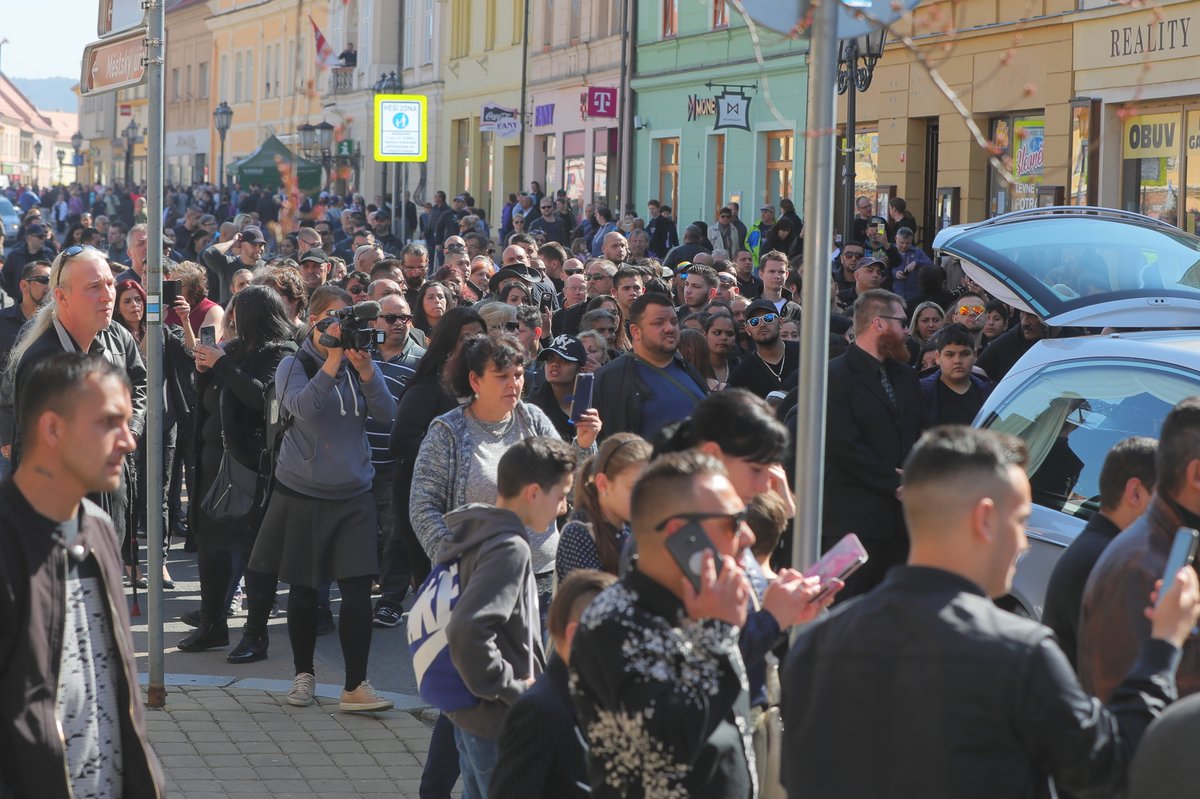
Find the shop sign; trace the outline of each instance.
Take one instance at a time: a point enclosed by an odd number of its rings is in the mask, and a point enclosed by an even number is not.
[[[481,113],[480,130],[493,132],[501,138],[512,138],[518,136],[521,130],[521,121],[517,110],[501,106],[497,104],[489,103],[483,106]]]
[[[1075,23],[1073,31],[1073,60],[1075,70],[1095,69],[1127,65],[1142,65],[1149,62],[1163,61],[1191,56],[1196,52],[1195,41],[1191,34],[1191,25],[1195,8],[1187,6],[1168,17],[1159,9],[1135,10],[1119,15]]]
[[[701,116],[711,116],[717,114],[716,101],[713,97],[703,97],[693,94],[688,97],[687,104],[688,122],[694,121]]]
[[[740,92],[725,91],[715,98],[717,114],[714,130],[727,129],[731,128],[749,131],[750,127],[748,115],[749,109],[750,97]]]
[[[617,114],[617,89],[610,87],[589,87],[587,95],[587,117],[598,117],[615,118]]]
[[[1180,116],[1176,113],[1131,116],[1126,119],[1124,132],[1123,155],[1124,159],[1154,158],[1175,157],[1178,153],[1178,131]]]
[[[1132,26],[1114,27],[1110,29],[1110,58],[1151,53],[1188,47],[1191,17],[1170,18]]]
[[[534,106],[535,116],[534,127],[552,126],[554,122],[555,103]]]
[[[1017,148],[1013,162],[1014,176],[1018,182],[1040,182],[1043,174],[1044,162],[1044,120],[1017,119],[1014,124]]]

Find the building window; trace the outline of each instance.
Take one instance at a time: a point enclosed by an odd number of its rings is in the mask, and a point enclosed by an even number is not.
[[[714,212],[711,218],[715,219],[720,208],[724,207],[725,153],[726,136],[722,133],[713,136],[714,190]]]
[[[434,22],[434,0],[424,0],[423,23],[423,64],[431,64],[433,60]]]
[[[584,131],[576,131],[563,134],[563,174],[564,188],[571,199],[578,202],[583,203],[586,187],[586,171],[585,154],[586,140]]]
[[[764,203],[775,204],[780,198],[791,198],[792,194],[794,162],[794,134],[790,131],[774,131],[766,134],[766,184],[764,198]]]
[[[557,140],[555,134],[549,134],[540,137],[543,157],[542,185],[546,193],[558,185],[557,162]]]
[[[455,167],[455,191],[470,191],[471,166],[470,135],[472,120],[468,118],[454,121],[456,152]]]
[[[411,68],[414,63],[413,49],[415,40],[414,28],[415,22],[415,12],[414,8],[415,0],[404,0],[404,37],[403,68]]]
[[[264,71],[264,98],[270,98],[272,95],[272,85],[271,80],[273,55],[271,46],[269,46],[265,48]]]
[[[182,91],[184,99],[188,100],[192,100],[192,65],[188,64],[185,69],[184,84],[183,82]]]
[[[453,0],[451,28],[451,58],[461,58],[469,55],[471,43],[471,17],[470,0]]]
[[[496,28],[496,0],[486,0],[485,14],[484,47],[485,51],[490,51],[495,48]]]
[[[235,56],[234,89],[234,103],[241,103],[243,98],[242,92],[243,82],[243,54],[239,52]]]
[[[512,42],[513,45],[518,45],[525,39],[525,22],[526,4],[529,0],[516,0],[512,4],[513,12],[512,29],[513,27]]]
[[[255,96],[253,89],[255,80],[254,57],[254,52],[251,50],[246,53],[246,69],[245,76],[246,82],[244,92],[244,100],[252,102]]]
[[[662,38],[672,38],[676,36],[678,23],[678,0],[662,0]]]
[[[1179,208],[1180,162],[1183,139],[1179,134],[1183,115],[1177,110],[1172,112],[1130,115],[1125,118],[1123,132],[1121,202],[1123,210],[1140,213],[1174,224],[1179,224]],[[1200,177],[1189,165],[1188,174],[1189,182]],[[1194,227],[1194,222],[1190,217],[1186,223]],[[1189,212],[1193,203],[1188,202]]]
[[[179,68],[173,68],[171,74],[171,92],[172,102],[178,103],[181,99],[180,90],[180,81],[181,77]]]
[[[574,44],[580,41],[582,8],[581,7],[581,0],[570,0],[569,11],[569,23],[568,38],[570,43]]]
[[[205,62],[198,65],[198,77],[197,96],[201,99],[208,99],[210,95],[209,88],[209,63]]]
[[[679,153],[680,143],[680,138],[665,138],[658,140],[658,174],[657,195],[660,202],[669,206],[678,214]]]
[[[284,57],[282,50],[282,44],[277,44],[274,46],[275,52],[273,79],[274,93],[276,97],[280,96],[281,63]]]
[[[1195,234],[1198,227],[1197,222],[1200,217],[1200,111],[1187,111],[1186,158],[1186,168],[1185,191],[1186,204],[1184,225],[1188,232]]]
[[[596,18],[593,39],[598,39],[606,37],[610,34],[610,21],[613,16],[612,0],[594,0],[594,6],[596,10]]]
[[[611,207],[608,188],[608,176],[613,157],[617,155],[616,136],[617,128],[596,129],[593,134],[593,202]]]
[[[729,24],[729,20],[727,0],[713,0],[712,17],[712,29],[728,28]]]
[[[551,48],[553,40],[554,12],[554,7],[556,0],[545,0],[543,6],[542,45],[543,49],[547,49]]]
[[[228,76],[228,58],[226,54],[221,54],[219,62],[219,99],[222,101],[228,101],[229,97]]]
[[[1042,114],[994,118],[991,122],[991,140],[997,149],[999,158],[1009,166],[1003,173],[992,166],[989,170],[989,217],[1013,211],[1037,208],[1038,188],[1043,182],[1043,160],[1044,118]]]

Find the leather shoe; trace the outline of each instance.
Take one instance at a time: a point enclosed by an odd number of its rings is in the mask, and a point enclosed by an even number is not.
[[[204,619],[194,632],[178,642],[177,647],[180,651],[191,652],[196,652],[225,647],[229,644],[228,627],[224,624],[217,625]]]
[[[227,662],[234,664],[243,664],[255,662],[266,659],[268,648],[268,639],[266,635],[258,636],[244,635],[239,643],[227,656]]]

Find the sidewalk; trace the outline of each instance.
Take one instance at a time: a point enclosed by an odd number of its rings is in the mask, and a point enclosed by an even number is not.
[[[266,680],[224,680],[225,684],[208,686],[169,685],[166,709],[145,711],[149,737],[167,776],[167,796],[179,799],[209,799],[244,794],[334,798],[385,795],[416,798],[431,731],[430,724],[412,710],[397,709],[377,714],[345,714],[336,709],[340,686],[319,685],[317,703],[307,708],[293,708],[284,700],[288,685]]]

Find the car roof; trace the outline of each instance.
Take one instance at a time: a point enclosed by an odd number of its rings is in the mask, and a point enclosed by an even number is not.
[[[1139,332],[1125,332],[1102,335],[1081,336],[1041,340],[1024,355],[1010,372],[1012,374],[1066,361],[1099,358],[1130,358],[1171,364],[1200,371],[1200,330],[1183,330],[1173,331],[1158,330]]]

